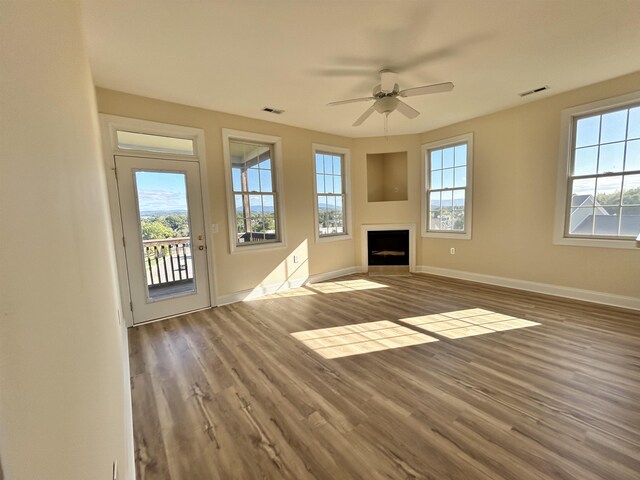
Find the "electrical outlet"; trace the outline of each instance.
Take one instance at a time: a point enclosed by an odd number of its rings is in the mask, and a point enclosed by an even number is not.
[[[218,224],[211,224],[211,232],[214,233],[218,233],[219,229]]]
[[[451,247],[450,249],[450,253],[451,255],[455,255],[456,254],[456,250],[455,247]]]

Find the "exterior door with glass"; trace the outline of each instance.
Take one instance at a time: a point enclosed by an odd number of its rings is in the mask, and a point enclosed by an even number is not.
[[[209,307],[211,303],[209,291],[207,254],[199,167],[198,162],[122,156],[115,156],[115,162],[127,268],[132,305],[133,323],[137,324]]]

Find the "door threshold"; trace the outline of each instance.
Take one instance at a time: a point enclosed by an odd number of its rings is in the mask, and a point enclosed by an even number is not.
[[[193,313],[214,308],[214,306],[210,305],[208,306],[172,315],[146,321],[138,323],[134,322],[130,328],[141,326],[161,321],[166,320]]]

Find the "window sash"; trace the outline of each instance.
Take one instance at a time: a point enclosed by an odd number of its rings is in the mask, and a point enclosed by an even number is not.
[[[320,229],[321,227],[320,218],[318,218],[318,235],[323,238],[326,237],[333,237],[345,235],[348,235],[347,226],[346,195],[344,192],[340,194],[324,194],[320,193],[316,194],[316,208],[318,211],[318,216],[320,216],[319,204],[320,202],[320,197],[340,197],[342,200],[342,222],[341,226],[342,228],[342,232],[322,233]],[[334,224],[328,228],[336,228],[337,230],[338,225],[334,223]]]
[[[630,110],[639,107],[638,102],[621,107],[613,107],[586,114],[574,116],[571,122],[571,149],[569,166],[567,175],[565,208],[564,237],[574,239],[617,240],[631,240],[636,239],[637,235],[620,235],[623,218],[622,211],[619,212],[617,224],[617,233],[608,235],[595,233],[596,226],[595,215],[592,213],[591,234],[583,233],[571,233],[571,216],[576,206],[572,205],[573,187],[575,181],[593,179],[597,182],[600,178],[621,177],[621,188],[619,202],[614,205],[604,205],[611,207],[619,208],[626,207],[639,207],[635,205],[623,205],[624,186],[626,177],[640,174],[640,170],[626,170],[627,149],[629,142],[639,140],[636,136],[629,137],[629,124]],[[614,172],[609,172],[575,175],[576,163],[576,154],[579,149],[597,147],[599,152],[601,147],[615,144],[624,144],[621,169]],[[606,114],[627,111],[626,123],[624,129],[624,138],[620,140],[602,142],[602,117]],[[599,116],[598,143],[577,146],[578,121]],[[600,153],[598,155],[595,170],[599,169]],[[594,202],[597,202],[597,190],[594,190],[593,197]]]
[[[618,215],[618,221],[617,234],[606,235],[595,233],[595,221],[592,221],[591,234],[587,234],[571,233],[571,219],[572,209],[580,207],[572,205],[572,200],[573,184],[575,180],[590,179],[595,179],[611,177],[622,177],[622,186],[624,186],[624,177],[631,175],[635,175],[640,174],[640,170],[621,173],[612,173],[576,176],[568,176],[567,183],[567,196],[565,206],[565,226],[564,235],[566,238],[579,239],[619,240],[635,240],[640,234],[621,235],[620,232],[622,224],[622,215]],[[632,207],[640,208],[640,206],[633,204],[626,204],[622,203],[623,191],[620,191],[620,201],[613,205],[604,205],[603,207],[627,208]]]
[[[425,217],[426,226],[425,231],[429,233],[436,233],[457,234],[464,235],[468,233],[468,221],[467,216],[469,200],[468,192],[469,184],[469,143],[464,141],[441,146],[426,150],[426,157],[424,160],[426,164],[425,181],[426,186],[425,193]],[[432,166],[432,153],[434,152],[457,147],[465,144],[467,148],[467,158],[465,162],[466,176],[465,186],[463,187],[431,188],[432,175],[433,171]],[[464,211],[464,229],[443,228],[437,229],[431,227],[431,221],[430,221],[432,210],[430,199],[431,193],[447,192],[450,191],[464,191],[465,198],[463,211]],[[455,168],[455,164],[454,166],[446,168],[451,169]],[[435,169],[438,170],[445,170],[445,168]],[[452,210],[454,206],[452,203]]]
[[[247,146],[268,147],[270,165],[268,169],[260,168],[262,154],[243,164],[235,164],[229,159],[231,163],[230,174],[232,200],[236,219],[234,227],[235,233],[235,247],[242,247],[281,242],[280,218],[279,217],[276,167],[274,155],[274,148],[273,144],[229,138],[229,146],[235,143]],[[264,197],[271,197],[272,201],[274,230],[272,234],[265,231],[253,231],[253,223],[255,218],[272,212],[264,212]],[[254,168],[257,172],[258,190],[249,190],[249,170]],[[261,172],[269,171],[268,179],[271,185],[271,189],[263,189],[263,180]],[[239,191],[234,182],[234,169],[239,169],[241,178]],[[260,206],[253,211],[251,203],[251,197],[260,197]],[[244,222],[244,232],[238,227]],[[241,241],[241,235],[249,237]],[[237,201],[238,196],[241,197],[239,205]],[[262,238],[253,234],[263,234]],[[275,238],[266,238],[271,235]]]
[[[318,217],[318,221],[316,227],[319,238],[345,236],[349,235],[347,224],[347,204],[346,181],[345,168],[346,170],[345,159],[345,154],[333,152],[328,152],[320,150],[316,150],[314,156],[314,180],[316,188],[316,204],[315,206]],[[341,197],[342,201],[342,232],[323,233],[321,230],[320,215],[320,197]],[[323,172],[318,172],[317,167],[318,155],[326,155],[332,157],[340,157],[340,174]],[[336,176],[340,176],[341,193],[324,193],[318,192],[318,176],[322,176],[326,181],[326,178],[332,178]],[[330,228],[337,228],[336,223]]]
[[[236,231],[237,237],[236,242],[236,246],[241,246],[258,244],[279,242],[280,240],[278,225],[278,200],[275,193],[238,192],[234,192],[234,205],[236,213]],[[251,196],[272,197],[274,230],[273,234],[265,230],[256,231],[252,224],[258,216],[263,215],[270,212],[264,210],[264,199],[260,200],[260,209],[253,210],[251,207]],[[248,240],[240,241],[240,234],[249,235]],[[239,230],[240,222],[244,222],[245,226],[244,230]],[[240,200],[241,204],[238,206],[237,197],[241,197]],[[267,238],[267,235],[275,235],[274,238]],[[253,234],[264,234],[263,238]]]

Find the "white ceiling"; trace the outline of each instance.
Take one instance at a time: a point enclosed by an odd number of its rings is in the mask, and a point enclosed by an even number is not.
[[[381,68],[396,69],[401,89],[452,80],[456,87],[452,92],[405,99],[422,114],[412,121],[395,112],[389,116],[389,134],[418,133],[628,73],[640,70],[640,0],[425,0],[419,1],[397,0],[376,1],[362,0],[244,0],[220,1],[132,0],[120,1],[86,0],[82,7],[90,59],[96,84],[110,89],[352,137],[384,135],[383,117],[376,113],[358,128],[350,125],[370,105],[363,103],[326,108],[330,101],[370,95]],[[548,84],[551,90],[523,99],[517,93]],[[286,110],[279,116],[260,111],[265,105]]]

